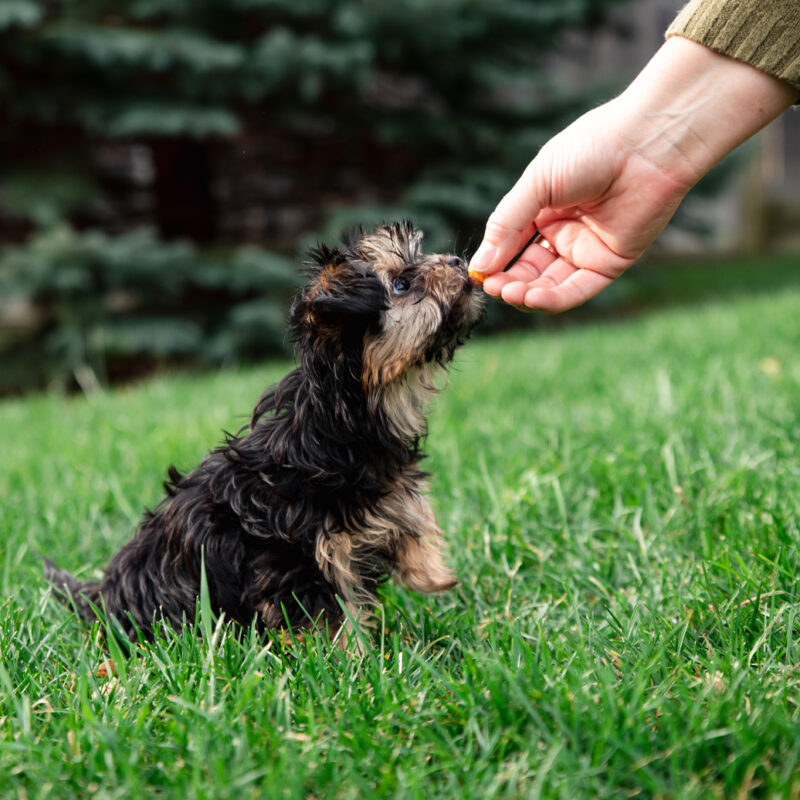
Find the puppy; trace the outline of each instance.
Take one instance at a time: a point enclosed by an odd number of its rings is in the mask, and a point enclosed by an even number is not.
[[[197,468],[185,475],[170,467],[165,499],[144,517],[135,536],[112,558],[101,581],[83,583],[48,562],[45,574],[72,599],[82,617],[94,619],[93,606],[104,606],[132,639],[138,630],[150,638],[155,620],[164,619],[176,627],[194,618],[204,568],[212,609],[247,627],[255,619],[261,630],[292,627],[295,631],[325,622],[333,634],[349,620],[363,618],[375,601],[378,584],[393,575],[416,592],[444,591],[457,583],[442,557],[442,533],[424,494],[426,475],[419,468],[427,404],[437,389],[435,380],[482,315],[481,300],[471,285],[464,262],[453,255],[424,255],[420,248],[421,235],[407,222],[347,236],[340,248],[315,250],[307,284],[297,297],[290,312],[290,331],[297,348],[299,365],[259,399],[249,425],[205,457]]]

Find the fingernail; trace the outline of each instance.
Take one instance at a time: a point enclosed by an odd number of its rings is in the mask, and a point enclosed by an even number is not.
[[[471,259],[469,267],[470,271],[481,272],[485,271],[491,264],[497,252],[497,247],[484,241]]]

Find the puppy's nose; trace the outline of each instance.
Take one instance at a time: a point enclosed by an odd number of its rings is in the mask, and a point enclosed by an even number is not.
[[[445,263],[449,266],[462,270],[466,269],[465,263],[460,257],[456,256],[451,256],[447,258]]]

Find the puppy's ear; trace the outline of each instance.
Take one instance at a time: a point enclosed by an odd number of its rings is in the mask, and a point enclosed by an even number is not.
[[[379,313],[387,307],[385,289],[381,281],[375,273],[365,268],[355,268],[347,264],[337,268],[323,277],[309,302],[315,316],[333,321],[338,317],[343,323],[350,319],[377,319]]]
[[[328,340],[342,344],[344,334],[363,334],[368,326],[378,321],[379,315],[387,306],[386,291],[379,277],[363,265],[349,261],[342,251],[320,248],[312,254],[317,262],[317,267],[312,269],[308,283],[295,302],[291,311],[290,326],[297,339]]]

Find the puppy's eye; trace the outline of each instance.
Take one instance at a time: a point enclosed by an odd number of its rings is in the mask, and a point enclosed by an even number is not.
[[[393,279],[392,286],[393,293],[396,295],[402,295],[408,292],[411,287],[411,282],[406,277],[398,276]]]

